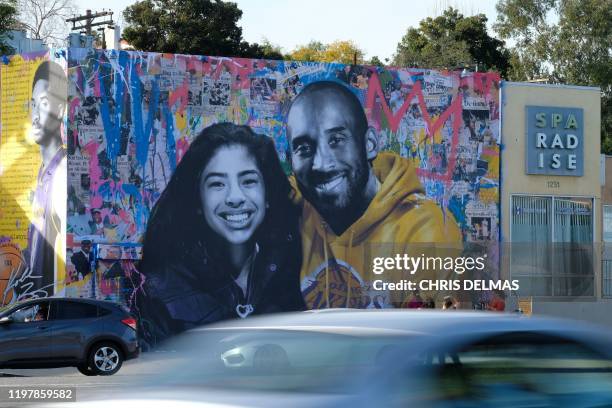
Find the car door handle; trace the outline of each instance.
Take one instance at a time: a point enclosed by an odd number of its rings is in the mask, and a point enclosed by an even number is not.
[[[39,326],[38,328],[39,330],[43,330],[49,328],[46,326]]]

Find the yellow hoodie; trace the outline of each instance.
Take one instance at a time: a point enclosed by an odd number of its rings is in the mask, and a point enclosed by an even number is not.
[[[418,256],[426,252],[428,256],[432,255],[434,242],[439,247],[453,246],[455,255],[462,241],[461,233],[453,216],[449,213],[444,214],[436,204],[425,197],[423,189],[414,169],[409,161],[395,153],[379,153],[373,164],[375,175],[381,183],[380,189],[363,215],[340,236],[335,235],[312,205],[301,197],[292,176],[291,181],[294,187],[295,201],[302,204],[301,230],[303,250],[303,261],[301,273],[301,288],[307,307],[313,309],[332,307],[374,308],[397,307],[410,295],[407,291],[374,290],[373,280],[395,282],[411,277],[405,270],[386,271],[381,274],[373,274],[373,259],[377,257],[394,257],[405,254]]]

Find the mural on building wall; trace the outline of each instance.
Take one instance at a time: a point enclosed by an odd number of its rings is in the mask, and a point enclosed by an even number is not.
[[[404,253],[423,254],[419,244],[439,243],[441,254],[472,242],[489,249],[487,272],[496,272],[499,217],[499,76],[494,73],[461,73],[306,62],[272,61],[72,48],[68,52],[68,98],[66,108],[67,175],[66,194],[67,229],[65,274],[56,274],[54,294],[103,298],[122,302],[145,316],[145,323],[161,315],[166,334],[198,323],[266,311],[329,307],[385,307],[406,305],[407,293],[396,294],[372,289],[372,258]],[[218,193],[235,184],[242,208],[214,210]],[[200,276],[189,262],[219,262],[232,274]],[[179,174],[191,174],[188,159],[217,138],[234,142],[217,141],[188,181]],[[185,249],[188,234],[167,233],[183,223],[197,234]],[[145,266],[155,260],[159,266],[176,260],[178,271]],[[21,232],[21,241],[10,240],[21,249],[27,246],[27,232]],[[35,190],[38,162],[34,164],[31,192]],[[290,204],[281,193],[286,189],[292,191]],[[262,140],[256,147],[243,140]],[[219,160],[224,164],[219,171],[212,171]],[[292,293],[285,299],[278,298],[281,291]],[[212,174],[210,184],[201,173]],[[143,244],[144,262],[138,262]],[[274,161],[265,152],[275,151]]]
[[[223,122],[244,125],[273,141],[282,167],[299,193],[293,198],[302,207],[304,263],[300,283],[308,307],[346,306],[377,307],[396,305],[401,301],[386,293],[371,294],[371,260],[361,253],[402,252],[397,244],[435,241],[444,243],[477,242],[492,248],[490,262],[496,266],[496,247],[498,239],[499,146],[498,74],[486,73],[461,74],[420,69],[393,69],[335,64],[256,60],[132,52],[71,49],[69,58],[68,151],[68,257],[81,250],[83,240],[95,243],[142,243],[154,204],[158,201],[196,136],[210,125]],[[145,281],[146,270],[135,270],[133,261],[115,261],[114,273],[82,274],[71,261],[67,267],[72,281],[65,293],[74,296],[86,294],[129,302],[131,291]],[[337,135],[330,139],[322,121],[323,113],[344,117],[346,123],[333,127]],[[318,169],[316,163],[334,147],[347,142],[344,159],[336,149],[334,159]],[[361,198],[372,185],[371,173],[381,182],[372,191],[390,195],[385,199]],[[430,224],[419,233],[415,217],[421,216]],[[375,209],[387,215],[372,214],[366,203],[381,205]],[[247,314],[249,302],[235,304],[243,306],[234,314]],[[176,305],[165,312],[176,314],[181,305]],[[319,229],[322,220],[328,229]]]
[[[0,141],[0,305],[31,297],[42,297],[61,292],[64,284],[66,227],[66,157],[64,128],[67,92],[65,51],[53,50],[49,53],[39,53],[4,57],[0,68],[2,95],[0,105],[2,130]]]

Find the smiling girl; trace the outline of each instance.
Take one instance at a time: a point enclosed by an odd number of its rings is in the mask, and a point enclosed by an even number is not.
[[[305,309],[299,287],[299,273],[301,262],[301,248],[298,231],[298,213],[289,200],[289,184],[280,164],[272,139],[254,133],[249,127],[223,123],[207,127],[194,140],[153,209],[146,229],[141,270],[146,279],[138,303],[144,338],[150,345],[195,326],[232,318],[243,318],[253,314],[300,310]]]

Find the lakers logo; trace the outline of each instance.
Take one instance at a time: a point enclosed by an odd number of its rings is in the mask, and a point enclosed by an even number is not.
[[[17,282],[25,267],[25,263],[20,250],[16,245],[9,243],[0,244],[0,307],[10,303],[15,298],[16,300],[15,287],[15,282]]]
[[[306,304],[309,309],[338,308],[365,308],[370,305],[371,300],[364,288],[364,283],[358,272],[345,262],[341,260],[333,259],[327,263],[323,263],[311,274],[303,279],[302,284],[302,293]]]

